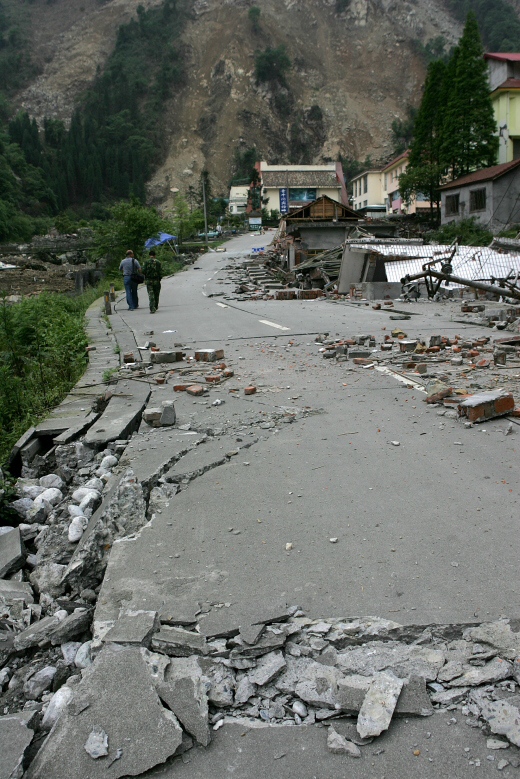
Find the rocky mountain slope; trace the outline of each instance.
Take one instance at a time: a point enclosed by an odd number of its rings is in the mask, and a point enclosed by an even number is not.
[[[225,193],[236,147],[255,145],[269,162],[316,161],[325,158],[336,159],[338,153],[361,160],[369,153],[375,160],[391,153],[390,128],[393,118],[405,116],[407,106],[418,102],[426,68],[414,45],[442,34],[450,46],[462,31],[441,0],[352,0],[341,13],[336,0],[257,0],[261,11],[259,30],[255,33],[247,14],[250,3],[245,0],[194,0],[192,17],[183,33],[186,84],[165,106],[164,120],[168,139],[168,155],[149,183],[149,196],[153,202],[166,202],[171,186],[182,190],[197,182],[201,169],[208,167],[217,193]],[[57,0],[51,3],[39,0],[30,5],[33,55],[42,73],[17,97],[16,104],[41,120],[45,114],[69,119],[76,100],[105,62],[113,46],[118,25],[130,20],[139,4],[149,7],[160,4],[160,0]],[[293,66],[287,80],[288,88],[277,100],[266,84],[257,85],[254,76],[254,51],[285,44]]]

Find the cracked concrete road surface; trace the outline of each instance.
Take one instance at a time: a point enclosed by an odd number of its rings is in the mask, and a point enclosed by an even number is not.
[[[90,592],[95,603],[91,643],[78,644],[83,678],[72,677],[66,714],[54,716],[51,734],[28,769],[27,779],[134,775],[186,779],[279,777],[283,779],[464,779],[476,776],[517,776],[520,765],[518,699],[520,641],[517,449],[520,426],[498,419],[467,427],[425,403],[424,383],[395,368],[325,359],[315,336],[325,333],[343,338],[372,334],[378,343],[398,324],[413,339],[440,335],[470,340],[490,332],[475,324],[456,322],[456,302],[403,304],[412,318],[395,323],[387,310],[329,299],[286,301],[237,299],[233,274],[254,248],[269,243],[268,237],[241,236],[163,283],[160,308],[151,316],[144,288],[140,291],[140,309],[130,312],[121,298],[111,322],[122,351],[139,355],[145,370],[120,372],[115,402],[86,435],[113,443],[83,475],[105,477],[104,496],[73,554],[57,567],[73,598]],[[217,385],[203,380],[216,364],[191,361],[150,365],[149,339],[164,351],[222,349],[231,376]],[[177,417],[175,427],[153,427],[143,422],[128,440],[110,408],[120,408],[127,429],[144,403],[148,412],[173,399]],[[71,603],[63,626],[56,615],[46,617],[54,646],[79,633],[71,621],[84,619]],[[40,622],[15,638],[15,647],[35,646],[45,625]],[[205,387],[201,396],[174,390],[174,385],[196,381]],[[370,736],[361,739],[351,718],[361,711]],[[116,465],[114,475],[97,468],[102,457]],[[22,727],[18,721],[3,717],[10,733]],[[98,656],[91,665],[84,646]],[[85,446],[73,456],[85,458]]]
[[[123,302],[116,307],[140,346],[151,329],[160,348],[222,348],[235,377],[200,399],[172,391],[171,383],[154,388],[149,407],[174,397],[178,426],[206,427],[226,437],[210,452],[198,451],[200,475],[191,480],[189,467],[176,469],[185,478],[177,495],[158,503],[152,522],[136,537],[115,544],[96,609],[96,625],[112,624],[120,607],[155,610],[173,625],[205,611],[223,625],[247,617],[256,603],[280,601],[298,605],[310,619],[373,614],[402,624],[465,623],[517,616],[519,590],[517,435],[503,436],[499,419],[467,430],[454,420],[442,420],[424,402],[424,393],[385,374],[323,359],[314,340],[317,333],[347,336],[393,329],[387,312],[318,300],[237,302],[223,297],[230,285],[224,266],[259,242],[247,236],[227,243],[227,253],[209,253],[186,271],[163,282],[161,305],[155,316],[148,313],[143,289],[140,310],[130,313]],[[349,765],[327,752],[323,733],[312,725],[300,730],[224,728],[207,749],[198,748],[153,773],[163,777],[254,776],[261,774],[294,777],[406,777],[473,776],[476,768],[468,763],[468,748],[481,754],[480,774],[491,775],[497,763],[487,760],[483,738],[445,713],[406,727],[401,720],[378,748],[386,751]],[[462,333],[475,338],[483,329],[451,322],[451,308],[425,304],[409,307],[417,314],[405,323],[409,337]],[[167,435],[164,428],[145,432],[145,460],[166,458],[182,431]],[[293,424],[261,422],[280,409],[300,410]],[[127,457],[138,478],[142,463],[137,452]],[[256,384],[257,394],[245,397],[241,387]],[[412,755],[417,743],[430,751]]]

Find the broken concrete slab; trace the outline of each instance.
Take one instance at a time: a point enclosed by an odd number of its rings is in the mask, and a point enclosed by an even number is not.
[[[152,647],[155,651],[159,651],[174,657],[187,657],[194,654],[206,654],[208,650],[204,636],[197,633],[179,628],[163,625],[158,633],[155,634],[152,639]]]
[[[211,740],[208,717],[208,700],[202,678],[187,677],[177,678],[159,685],[158,692],[162,700],[168,705],[187,731],[191,735],[203,746],[207,746]]]
[[[373,679],[367,692],[357,719],[357,731],[362,738],[377,736],[389,727],[403,684],[403,680],[398,678],[391,673],[386,671],[378,674]]]
[[[328,729],[327,744],[328,750],[334,754],[346,754],[357,759],[361,757],[361,752],[357,746],[352,742],[347,740],[341,735],[331,726]]]
[[[511,700],[502,700],[485,702],[481,710],[481,715],[487,722],[492,732],[498,735],[505,735],[511,743],[520,748],[520,719],[519,696],[515,696],[515,706]]]
[[[55,646],[68,642],[84,633],[89,628],[92,618],[92,609],[78,608],[63,620],[50,632],[49,637],[51,644]]]
[[[111,642],[123,644],[136,644],[146,647],[150,646],[152,635],[159,630],[160,625],[157,612],[140,610],[134,611],[127,609],[121,614],[114,627],[110,629],[103,639],[106,642]]]
[[[259,659],[255,669],[248,674],[249,682],[260,686],[270,683],[286,666],[286,662],[281,651],[274,651],[263,656]]]
[[[395,715],[410,716],[429,716],[433,714],[434,710],[426,689],[426,683],[424,677],[413,675],[404,684],[401,690],[394,713]]]
[[[306,666],[304,672],[304,677],[295,684],[295,693],[297,697],[309,704],[321,708],[328,708],[335,709],[337,701],[337,695],[338,683],[342,676],[340,672],[335,668],[322,665],[318,663],[313,663]]]
[[[65,618],[67,612],[57,612],[57,615],[47,616],[31,625],[23,631],[15,636],[14,641],[14,647],[16,651],[24,650],[37,645],[44,641],[48,640],[48,637],[51,630],[58,626],[60,621]]]
[[[34,731],[29,728],[17,717],[8,715],[0,717],[0,739],[1,749],[0,772],[0,779],[21,779],[24,773],[24,760],[26,751],[32,741]]]
[[[497,657],[496,657],[482,667],[474,667],[470,665],[464,666],[466,670],[463,674],[447,683],[449,687],[476,686],[482,684],[491,684],[512,677],[513,673],[513,668],[510,663]]]
[[[486,644],[498,650],[502,656],[509,660],[513,660],[520,656],[520,633],[514,633],[511,629],[509,622],[505,620],[499,620],[495,622],[483,624],[476,627],[468,629],[465,634],[469,640],[479,643]]]
[[[138,427],[144,409],[150,395],[150,388],[148,383],[131,380],[123,380],[118,383],[105,411],[87,433],[84,439],[84,445],[101,450],[108,442],[126,438]]]
[[[0,579],[0,599],[8,605],[9,605],[15,600],[22,600],[27,604],[34,603],[33,590],[30,584],[26,582],[20,582],[12,580]]]
[[[109,776],[114,779],[124,776],[141,774],[170,757],[182,743],[182,731],[174,714],[162,706],[151,680],[149,669],[139,649],[110,645],[103,648],[93,665],[89,667],[80,683],[74,690],[74,698],[53,727],[47,739],[27,772],[27,779],[67,779],[72,776],[76,779],[93,779]],[[102,728],[108,736],[108,759],[93,759],[83,747],[95,727]]]
[[[14,528],[8,532],[0,535],[0,579],[6,577],[10,574],[15,573],[22,567],[25,559],[25,553],[19,528]]]
[[[337,695],[337,702],[343,712],[350,714],[358,714],[361,708],[370,684],[370,678],[354,674],[338,680]]]

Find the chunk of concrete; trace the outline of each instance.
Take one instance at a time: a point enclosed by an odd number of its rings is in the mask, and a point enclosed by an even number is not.
[[[377,736],[389,727],[403,684],[403,680],[398,678],[389,672],[381,672],[374,677],[367,692],[357,719],[357,731],[362,738]]]
[[[481,667],[465,666],[466,670],[462,675],[448,682],[448,686],[452,687],[475,686],[482,684],[492,684],[504,680],[513,676],[513,666],[507,661],[496,657]]]
[[[207,746],[211,739],[208,716],[208,700],[204,684],[201,678],[196,678],[188,677],[175,679],[158,687],[158,692],[162,700],[168,705],[187,731],[191,735],[203,746]]]
[[[486,644],[500,651],[500,654],[507,659],[513,660],[520,656],[520,634],[512,631],[508,621],[504,620],[498,620],[491,623],[485,623],[476,627],[468,629],[465,633],[468,639],[479,643]]]
[[[173,401],[162,401],[162,413],[160,418],[160,422],[161,426],[167,426],[174,425],[176,421],[176,413],[174,403]]]
[[[159,407],[152,407],[144,410],[143,415],[143,420],[149,425],[153,427],[160,427],[161,423],[162,409]]]
[[[357,759],[361,757],[361,752],[357,746],[352,742],[347,740],[341,735],[331,726],[328,729],[327,744],[328,750],[334,754],[346,754]]]
[[[305,677],[295,685],[295,695],[304,701],[319,708],[330,708],[334,709],[337,701],[337,687],[341,674],[334,668],[322,665],[314,662],[312,665],[308,665],[305,671]]]
[[[150,360],[151,364],[155,364],[172,363],[179,362],[183,360],[183,355],[182,351],[161,351],[157,352],[150,352]]]
[[[60,617],[53,615],[44,618],[37,622],[31,625],[23,631],[15,636],[14,641],[14,647],[16,651],[24,650],[37,645],[43,641],[46,641],[51,630],[58,626],[60,621]]]
[[[108,442],[127,438],[138,426],[144,409],[150,395],[150,389],[147,383],[129,380],[118,381],[118,383],[106,409],[98,420],[94,423],[85,436],[84,444],[95,449],[102,449]]]
[[[155,651],[159,651],[174,657],[187,657],[194,654],[202,655],[207,653],[207,647],[205,638],[197,633],[179,628],[163,625],[158,633],[155,634],[152,639],[152,647]]]
[[[19,582],[12,580],[8,580],[0,579],[0,599],[9,605],[15,600],[23,600],[26,604],[34,603],[33,591],[31,585],[26,582]]]
[[[59,718],[26,774],[26,779],[69,779],[72,775],[76,779],[118,779],[123,776],[142,774],[170,757],[182,743],[182,731],[174,714],[163,707],[152,683],[148,667],[139,649],[112,645],[104,646],[94,663],[86,672],[81,682],[74,690],[74,698]],[[93,759],[84,748],[94,728],[101,728],[108,736],[108,759]]]
[[[10,573],[16,573],[22,567],[25,560],[25,554],[19,528],[14,528],[9,532],[0,535],[0,579],[7,577]]]
[[[72,688],[65,684],[54,694],[50,701],[41,723],[42,730],[50,730],[57,721],[73,697],[73,692]]]
[[[370,685],[370,677],[365,677],[358,675],[352,675],[339,680],[337,690],[337,701],[342,711],[348,714],[357,714],[360,710]]]
[[[519,696],[515,696],[516,705],[513,705],[511,699],[501,699],[503,700],[484,702],[481,711],[481,716],[487,721],[491,731],[498,735],[504,735],[515,746],[520,747],[520,719]]]
[[[26,750],[31,743],[34,733],[34,731],[30,729],[17,717],[8,715],[0,717],[0,739],[1,749],[0,772],[0,779],[19,779],[23,776],[24,768],[23,764]]]
[[[395,715],[410,716],[429,716],[433,714],[434,710],[426,689],[426,683],[423,677],[412,675],[407,682],[404,683],[395,708]]]
[[[159,630],[160,626],[157,612],[153,611],[135,610],[126,610],[120,616],[113,628],[110,629],[103,638],[104,642],[111,642],[123,644],[132,644],[149,647],[153,634]]]
[[[62,621],[50,632],[49,637],[52,645],[59,645],[68,642],[84,633],[89,628],[92,617],[92,611],[85,609],[77,609]]]
[[[255,684],[261,686],[269,683],[276,677],[278,673],[286,667],[286,662],[281,651],[276,651],[267,654],[260,658],[255,669],[254,669],[247,675],[251,684]]]

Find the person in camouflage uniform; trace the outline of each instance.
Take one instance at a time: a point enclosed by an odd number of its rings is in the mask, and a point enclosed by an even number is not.
[[[144,262],[142,270],[144,275],[149,299],[150,312],[154,314],[158,307],[161,288],[162,270],[161,263],[156,259],[154,250],[150,250],[148,259]]]

